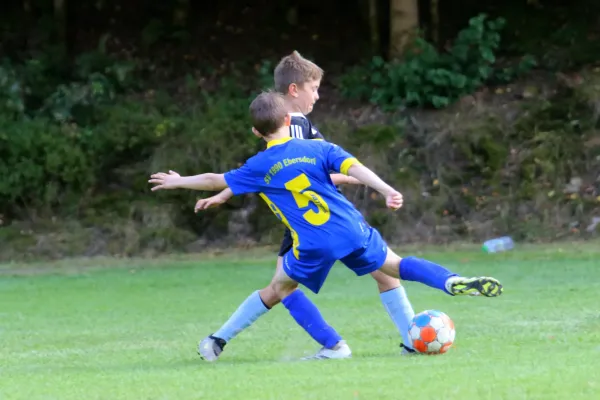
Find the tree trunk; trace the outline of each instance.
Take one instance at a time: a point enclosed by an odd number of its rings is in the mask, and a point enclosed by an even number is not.
[[[380,51],[380,41],[378,9],[378,0],[368,0],[369,6],[369,22],[370,32],[371,50],[373,55],[379,55]]]
[[[67,23],[66,0],[54,0],[54,15],[56,23],[57,31],[57,38],[61,44],[66,45],[67,33]]]
[[[418,0],[390,0],[390,43],[389,52],[390,58],[400,58],[406,47],[414,36],[419,26]]]
[[[431,27],[431,40],[436,46],[439,45],[439,22],[440,24],[439,15],[439,0],[430,0]]]

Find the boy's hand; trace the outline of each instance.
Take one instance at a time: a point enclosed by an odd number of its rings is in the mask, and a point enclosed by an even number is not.
[[[150,189],[153,191],[165,189],[174,189],[178,188],[178,184],[180,177],[179,173],[170,170],[168,174],[161,172],[151,175],[151,179],[147,182],[154,184],[155,186]]]
[[[194,211],[196,214],[198,211],[205,210],[211,208],[216,207],[226,202],[228,198],[224,198],[220,195],[216,195],[209,198],[203,199],[198,200],[195,206]]]
[[[403,206],[403,195],[398,192],[390,192],[386,197],[386,206],[391,209],[396,210]]]

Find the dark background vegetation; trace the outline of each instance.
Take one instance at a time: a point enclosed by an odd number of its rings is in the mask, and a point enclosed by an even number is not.
[[[525,242],[595,237],[600,210],[600,64],[600,4],[590,0],[431,1],[402,0],[201,2],[188,0],[146,1],[7,0],[1,5],[0,22],[0,259],[49,258],[82,255],[134,255],[176,251],[195,251],[235,245],[250,246],[279,242],[282,229],[254,196],[232,199],[228,205],[194,216],[194,200],[209,193],[150,193],[146,181],[150,171],[173,169],[186,174],[233,169],[262,147],[249,133],[247,109],[251,96],[271,84],[273,67],[281,57],[296,49],[326,70],[319,104],[311,117],[329,140],[345,146],[404,193],[407,205],[397,214],[384,210],[382,199],[363,187],[346,187],[343,191],[391,241],[439,243],[460,240],[479,241],[505,233]]]

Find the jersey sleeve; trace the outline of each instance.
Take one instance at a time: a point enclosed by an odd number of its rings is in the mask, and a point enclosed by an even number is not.
[[[328,142],[324,142],[327,166],[329,170],[341,173],[347,175],[349,168],[353,165],[360,165],[360,162],[356,158],[339,146]]]
[[[248,193],[253,193],[260,192],[261,184],[256,172],[247,164],[245,164],[241,167],[230,171],[224,174],[224,178],[227,184],[232,191],[234,195],[240,195]]]
[[[311,126],[311,138],[314,139],[318,139],[325,140],[324,136],[322,134],[315,126]]]

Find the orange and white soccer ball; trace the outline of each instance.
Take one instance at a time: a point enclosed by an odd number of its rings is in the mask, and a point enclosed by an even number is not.
[[[418,353],[433,354],[441,354],[446,352],[452,345],[455,339],[455,329],[453,321],[443,312],[435,310],[427,310],[415,315],[412,321],[409,332],[412,340],[413,347]]]

